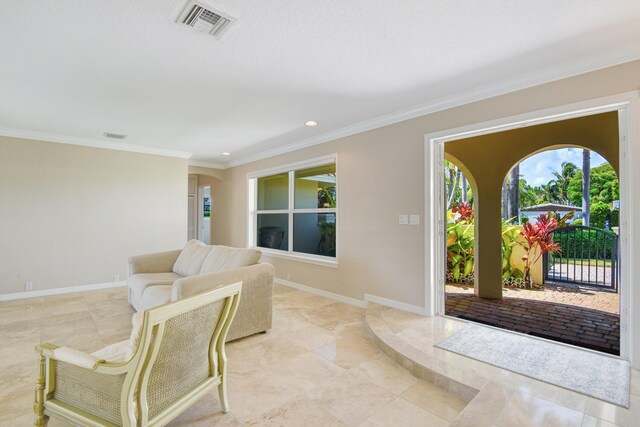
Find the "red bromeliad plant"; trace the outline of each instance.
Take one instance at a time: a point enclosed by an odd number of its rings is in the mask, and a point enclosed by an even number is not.
[[[546,214],[542,214],[536,218],[536,223],[527,222],[523,224],[521,234],[527,242],[526,246],[523,244],[526,254],[522,258],[525,263],[524,268],[524,276],[525,284],[530,283],[530,267],[537,262],[544,254],[557,252],[561,250],[561,246],[552,240],[552,234],[549,232],[556,229],[558,224],[556,218]],[[539,253],[536,253],[539,247]]]
[[[455,215],[455,213],[460,214],[455,223],[463,222],[464,221],[470,223],[474,220],[474,211],[471,205],[467,202],[462,202],[458,205],[453,205],[451,210]]]

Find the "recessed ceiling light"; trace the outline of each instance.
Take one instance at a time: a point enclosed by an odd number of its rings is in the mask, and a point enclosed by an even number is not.
[[[229,152],[222,152],[221,154],[224,156],[229,156],[232,154]]]
[[[315,121],[308,121],[304,123],[306,124],[304,125],[311,127],[318,125],[319,124]]]

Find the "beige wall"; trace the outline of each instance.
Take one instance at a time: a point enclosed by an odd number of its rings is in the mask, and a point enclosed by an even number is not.
[[[0,294],[25,291],[25,282],[32,280],[34,291],[80,285],[112,282],[114,274],[125,280],[127,272],[126,258],[130,255],[182,247],[186,240],[187,161],[183,159],[4,137],[0,137]]]
[[[360,299],[367,293],[423,307],[425,287],[424,196],[425,191],[424,138],[426,134],[490,120],[635,90],[640,86],[640,60],[630,63],[431,114],[282,155],[226,170],[224,202],[228,209],[228,217],[218,243],[239,246],[247,244],[247,173],[338,152],[339,170],[339,268],[324,267],[301,262],[265,257],[276,266],[277,277],[343,295]],[[400,213],[421,214],[421,226],[398,226],[398,217]]]
[[[220,179],[210,175],[197,174],[197,184],[199,188],[206,186],[210,186],[211,206],[210,227],[210,240],[211,244],[215,244],[220,235],[220,230],[224,227],[225,207],[221,203],[220,192],[222,191],[223,181]],[[198,199],[196,203],[200,203]]]

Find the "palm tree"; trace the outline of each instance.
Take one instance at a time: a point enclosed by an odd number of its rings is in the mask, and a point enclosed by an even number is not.
[[[583,149],[582,176],[583,177],[582,184],[582,202],[583,224],[585,226],[589,226],[590,214],[590,150],[586,149]]]
[[[461,176],[462,180],[462,202],[466,203],[468,201],[467,199],[468,197],[467,192],[468,194],[467,181],[466,177],[463,172]]]
[[[508,195],[507,212],[508,210],[507,218],[515,218],[516,223],[518,223],[519,211],[518,207],[519,195],[519,163],[510,171],[509,178],[509,186]]]
[[[539,187],[540,189],[538,196],[539,198],[539,203],[560,203],[560,199],[559,190],[558,186],[555,180],[551,180],[548,184],[543,184]]]
[[[507,180],[506,176],[504,182],[503,180],[502,191],[502,216],[503,220],[505,220],[509,218],[508,213],[508,197],[507,184]]]
[[[552,172],[556,179],[554,180],[556,185],[558,189],[559,202],[568,205],[569,203],[568,189],[571,178],[575,175],[575,173],[578,168],[576,165],[570,162],[563,162],[561,165],[561,172]]]
[[[458,185],[461,173],[460,169],[452,163],[445,160],[445,166],[447,170],[448,174],[448,181],[445,176],[445,181],[447,197],[447,209],[451,208],[455,201],[456,195],[458,189]]]

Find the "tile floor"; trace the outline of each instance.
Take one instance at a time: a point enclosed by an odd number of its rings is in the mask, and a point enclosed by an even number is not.
[[[467,402],[428,382],[418,379],[389,359],[366,335],[364,325],[364,310],[304,292],[276,286],[274,297],[274,326],[271,331],[228,344],[230,413],[222,415],[216,395],[205,398],[174,421],[171,426],[378,426],[446,426],[460,415]],[[34,346],[40,342],[71,346],[84,351],[94,351],[110,343],[125,339],[129,336],[132,310],[127,303],[125,288],[0,303],[0,339],[3,344],[0,350],[0,427],[31,426],[32,403],[37,361]],[[53,419],[49,426],[67,425]]]
[[[466,325],[464,321],[440,316],[428,318],[373,304],[366,309],[366,325],[376,343],[389,355],[421,377],[448,389],[457,396],[470,387],[478,391],[451,423],[451,427],[527,427],[532,426],[557,427],[636,427],[640,426],[640,371],[631,370],[630,404],[628,409],[505,370],[433,346]]]

